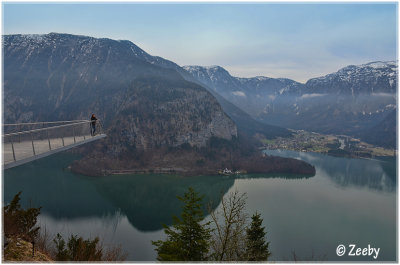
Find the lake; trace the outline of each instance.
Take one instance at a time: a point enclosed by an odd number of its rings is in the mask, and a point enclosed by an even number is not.
[[[283,175],[277,174],[259,175],[183,177],[168,175],[125,175],[98,177],[88,177],[69,172],[68,165],[79,156],[69,153],[61,153],[4,171],[4,202],[8,203],[17,192],[22,191],[22,206],[43,206],[38,223],[52,235],[59,233],[66,237],[73,233],[85,237],[100,237],[104,245],[119,245],[129,253],[127,261],[154,261],[157,256],[150,241],[164,238],[161,224],[171,225],[171,216],[179,214],[181,205],[175,196],[182,195],[189,186],[205,195],[205,200],[211,203],[213,209],[218,209],[221,196],[237,189],[247,194],[247,212],[251,215],[256,211],[261,213],[267,233],[267,239],[270,243],[271,260],[293,261],[293,252],[299,260],[330,260],[341,261],[374,260],[372,256],[336,256],[336,249],[339,244],[347,246],[352,243],[361,248],[371,247],[380,248],[377,260],[384,261],[395,261],[397,247],[396,232],[396,193],[396,158],[385,158],[374,160],[341,158],[314,153],[306,153],[290,151],[268,150],[267,154],[301,159],[315,166],[316,176]]]

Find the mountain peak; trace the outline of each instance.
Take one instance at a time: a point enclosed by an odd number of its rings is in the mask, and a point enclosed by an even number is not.
[[[393,66],[397,67],[397,61],[376,61],[374,62],[370,62],[365,64],[359,65],[362,67],[382,68],[389,67],[393,67]]]
[[[104,123],[115,128],[111,135],[112,143],[116,151],[112,154],[121,153],[133,146],[137,149],[148,150],[156,147],[189,144],[193,146],[205,146],[208,140],[213,136],[229,140],[237,134],[236,124],[225,114],[215,98],[205,88],[187,81],[174,69],[175,64],[160,57],[151,56],[129,41],[120,41],[67,34],[51,33],[42,35],[7,35],[3,36],[4,58],[4,92],[7,97],[5,101],[5,118],[10,122],[63,119],[82,119],[90,113],[97,113]],[[175,121],[184,121],[184,126],[180,123]]]
[[[214,73],[221,72],[226,74],[230,74],[229,73],[227,70],[220,66],[216,65],[207,66],[191,65],[187,65],[182,67],[187,71],[191,72],[196,71],[201,71],[209,73]]]
[[[369,62],[364,64],[356,65],[349,65],[342,68],[337,71],[336,73],[341,72],[349,71],[350,70],[354,70],[356,71],[369,69],[376,70],[382,70],[389,69],[393,71],[396,71],[397,69],[397,61],[372,61],[374,62]],[[334,74],[336,74],[335,73],[331,73]]]

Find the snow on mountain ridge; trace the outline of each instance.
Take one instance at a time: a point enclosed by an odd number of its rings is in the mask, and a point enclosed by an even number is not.
[[[397,62],[395,61],[389,61],[385,62],[381,61],[375,61],[377,62],[372,62],[364,64],[358,65],[351,65],[344,67],[340,69],[336,72],[328,74],[324,76],[313,78],[308,81],[329,78],[338,75],[344,76],[346,75],[350,75],[361,74],[366,73],[371,74],[371,72],[378,75],[382,73],[382,71],[387,70],[391,71],[387,74],[389,75],[393,72],[397,72]]]
[[[397,63],[398,65],[397,61],[385,61],[387,62],[381,61],[375,61],[377,62],[372,62],[365,64],[360,65],[364,67],[380,68],[389,67],[389,65],[395,65],[397,69]]]
[[[346,93],[351,93],[353,98],[356,94],[365,93],[373,93],[377,91],[384,92],[392,92],[396,90],[397,84],[397,61],[389,61],[385,62],[379,61],[378,61],[360,65],[350,65],[340,69],[336,72],[323,76],[311,79],[307,81],[306,85],[314,90],[314,92],[321,92],[323,88],[340,93],[339,91]]]

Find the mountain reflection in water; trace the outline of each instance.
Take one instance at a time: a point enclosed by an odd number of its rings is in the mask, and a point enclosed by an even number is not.
[[[42,206],[42,212],[54,218],[76,218],[96,216],[101,217],[113,215],[117,212],[126,215],[130,223],[140,231],[153,231],[161,229],[163,224],[171,225],[171,215],[180,215],[181,205],[177,197],[182,195],[190,186],[203,195],[204,209],[205,216],[208,203],[214,209],[219,205],[221,197],[232,187],[236,178],[281,178],[292,179],[307,178],[311,176],[299,175],[267,174],[228,176],[211,176],[183,177],[171,175],[120,175],[97,177],[88,177],[75,174],[66,169],[71,161],[78,156],[66,153],[57,155],[5,171],[4,184],[6,188],[4,192],[5,202],[9,202],[16,193],[22,190],[22,205]]]
[[[290,259],[293,249],[302,260],[314,252],[316,256],[326,256],[328,260],[346,261],[371,260],[365,257],[338,257],[335,252],[337,245],[354,243],[362,247],[371,244],[375,247],[381,247],[378,261],[394,261],[396,257],[396,158],[381,158],[377,160],[355,159],[333,157],[321,154],[274,150],[265,152],[272,155],[299,158],[315,166],[316,176],[274,175],[205,176],[185,178],[171,175],[123,175],[99,177],[88,177],[72,173],[66,167],[79,156],[67,153],[61,153],[18,167],[4,171],[4,203],[8,203],[17,192],[22,191],[22,206],[43,206],[39,221],[54,237],[57,232],[66,237],[73,233],[85,237],[99,236],[106,244],[119,245],[129,254],[128,261],[154,261],[157,256],[151,241],[165,238],[161,224],[171,224],[172,215],[178,215],[181,209],[176,196],[181,196],[190,185],[203,195],[205,203],[211,202],[213,210],[220,207],[220,199],[222,195],[236,189],[247,194],[246,212],[251,215],[256,211],[261,214],[268,233],[272,255],[271,260],[277,261]]]
[[[391,191],[395,191],[396,185],[396,157],[380,157],[376,159],[351,159],[343,157],[335,157],[317,153],[309,153],[284,150],[265,150],[264,152],[269,155],[288,157],[299,159],[309,163],[316,167],[316,175],[322,175],[330,179],[337,184],[344,187],[349,186],[367,187],[374,190]]]

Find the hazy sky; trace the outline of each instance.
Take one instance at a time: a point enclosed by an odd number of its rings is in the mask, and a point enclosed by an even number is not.
[[[257,3],[248,4],[238,3],[221,4],[211,3],[184,3],[180,4],[156,3],[151,4],[135,3],[89,3],[85,4],[73,3],[55,4],[43,3],[3,3],[3,34],[12,34],[21,33],[38,34],[54,32],[130,40],[149,53],[171,60],[181,65],[219,65],[227,69],[232,75],[242,77],[260,76],[277,77],[286,77],[302,82],[310,78],[328,74],[350,64],[360,64],[380,60],[397,60],[397,2],[380,4],[368,3],[303,4]]]

